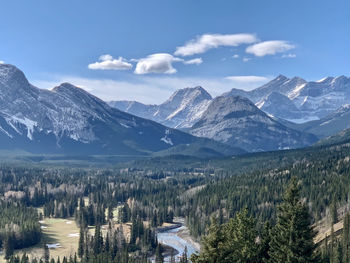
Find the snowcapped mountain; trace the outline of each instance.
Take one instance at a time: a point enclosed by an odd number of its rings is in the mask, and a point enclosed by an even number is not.
[[[229,145],[242,148],[248,151],[265,151],[281,149],[296,148],[306,146],[314,143],[317,139],[315,136],[297,131],[286,127],[271,118],[258,108],[249,99],[238,96],[222,96],[214,99],[204,113],[201,118],[190,130],[191,134],[202,137],[210,138]]]
[[[229,92],[222,95],[225,96],[234,96],[238,95],[246,97],[255,103],[261,109],[267,113],[279,118],[283,118],[294,122],[301,123],[322,118],[333,112],[342,106],[348,103],[350,98],[350,79],[344,76],[336,77],[329,77],[316,81],[308,82],[298,77],[290,79],[282,75],[260,87],[251,91],[246,91],[237,89],[233,89]],[[276,92],[284,96],[279,96],[282,102],[278,103]],[[287,97],[289,101],[284,98]]]
[[[39,89],[29,83],[22,71],[11,65],[5,64],[0,64],[0,149],[20,149],[32,152],[47,153],[92,154],[149,154],[153,152],[162,151],[181,144],[189,145],[193,143],[206,145],[208,141],[174,129],[168,128],[155,122],[131,115],[111,107],[105,102],[83,90],[68,83],[64,83],[50,90]],[[210,140],[209,144],[214,145]]]
[[[212,99],[211,95],[201,87],[196,87],[192,88],[186,88],[177,90],[167,101],[159,105],[147,105],[133,101],[113,101],[109,102],[109,105],[118,109],[140,117],[150,119],[172,128],[189,128],[199,119],[208,106]]]

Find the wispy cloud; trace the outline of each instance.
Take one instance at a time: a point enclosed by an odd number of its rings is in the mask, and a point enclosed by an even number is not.
[[[295,48],[295,46],[286,41],[276,40],[272,40],[274,41],[266,41],[255,44],[247,47],[246,50],[247,53],[254,54],[255,56],[262,57],[268,55],[274,55],[277,53],[282,53],[284,52]]]
[[[114,59],[111,55],[107,54],[99,57],[99,61],[88,65],[88,68],[94,70],[128,70],[132,68],[133,67],[131,63],[127,62],[127,60],[121,57],[117,58],[119,59]]]
[[[200,36],[195,39],[191,40],[183,46],[177,47],[174,54],[178,56],[191,56],[191,55],[204,53],[209,50],[215,48],[222,46],[229,46],[233,47],[238,46],[244,44],[251,44],[258,41],[257,37],[253,34],[205,34]]]
[[[286,54],[282,55],[282,58],[296,58],[296,54],[290,53],[288,54]]]
[[[195,58],[193,59],[182,62],[185,64],[188,65],[194,64],[197,65],[204,63],[203,62],[202,58]]]

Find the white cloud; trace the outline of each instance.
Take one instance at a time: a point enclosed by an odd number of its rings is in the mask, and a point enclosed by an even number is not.
[[[286,54],[282,55],[282,58],[295,58],[296,56],[296,54],[290,53],[288,54]]]
[[[252,58],[245,57],[241,60],[243,60],[243,62],[247,62],[251,60]]]
[[[234,54],[232,57],[236,59],[240,58],[239,57],[239,55],[238,54]]]
[[[255,44],[247,47],[246,50],[247,53],[254,54],[255,56],[262,57],[268,55],[273,55],[277,53],[282,53],[284,52],[295,48],[295,46],[291,44],[286,41],[275,40],[273,41],[266,41]]]
[[[88,65],[88,68],[94,70],[127,70],[132,68],[132,64],[126,61],[124,58],[120,57],[118,59],[114,59],[111,55],[107,54],[105,55],[101,55],[99,58],[99,62],[92,63]]]
[[[238,46],[242,44],[252,44],[258,40],[255,35],[251,34],[204,34],[190,41],[186,45],[182,46],[176,48],[175,55],[184,56],[190,56],[196,54],[204,53],[210,49],[217,48],[220,46]]]
[[[196,58],[182,62],[187,65],[195,64],[198,65],[202,63],[203,63],[203,62],[202,58]]]
[[[147,56],[146,58],[142,58],[138,60],[134,73],[137,74],[161,73],[168,74],[173,74],[177,72],[177,70],[173,67],[172,63],[175,62],[183,61],[183,59],[177,58],[167,53],[158,53]]]
[[[5,62],[4,61],[0,61],[0,64],[5,64]]]
[[[102,54],[99,58],[99,60],[104,61],[108,61],[113,60],[113,57],[111,55],[107,54],[103,55]]]

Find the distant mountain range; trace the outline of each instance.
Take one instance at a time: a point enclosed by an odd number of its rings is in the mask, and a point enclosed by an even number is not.
[[[234,96],[238,95],[246,97],[256,104],[260,109],[271,115],[278,118],[282,118],[293,122],[302,123],[307,121],[320,119],[335,111],[349,102],[350,96],[350,78],[343,76],[335,77],[329,77],[316,81],[308,82],[298,77],[290,79],[282,75],[260,87],[251,91],[245,91],[237,89],[233,89],[229,92],[224,94],[224,96]]]
[[[206,157],[241,154],[246,152],[267,151],[303,147],[313,144],[320,138],[334,134],[349,127],[350,107],[344,104],[350,96],[349,78],[343,76],[335,78],[326,78],[317,82],[308,82],[298,77],[290,79],[280,76],[259,88],[248,92],[236,89],[215,98],[201,87],[179,89],[166,101],[159,105],[147,105],[134,101],[116,101],[107,103],[72,84],[64,83],[50,90],[39,89],[30,84],[22,72],[12,65],[0,64],[0,149],[16,149],[39,153],[83,154],[142,155],[185,154]],[[289,121],[300,120],[315,119],[315,121],[298,124]]]
[[[297,123],[302,123],[323,118],[349,103],[350,99],[350,78],[343,76],[335,77],[329,77],[316,81],[307,82],[303,79],[298,77],[290,78],[281,75],[260,87],[250,91],[234,89],[221,95],[225,97],[234,96],[239,96],[247,98],[253,102],[257,107],[266,113],[274,117],[283,119]],[[126,112],[149,119],[151,119],[170,127],[177,128],[188,128],[201,118],[201,116],[207,108],[212,100],[211,95],[201,87],[179,89],[165,102],[159,105],[146,105],[138,102],[130,101],[117,101],[109,102],[110,105]]]
[[[243,153],[241,149],[233,148],[207,139],[199,138],[184,132],[164,126],[158,123],[132,115],[111,107],[103,101],[83,90],[68,83],[64,83],[50,90],[39,89],[30,84],[23,73],[14,66],[6,64],[0,64],[0,149],[18,149],[36,153],[89,154],[147,155],[181,145],[191,148],[191,144],[196,144],[195,148],[201,152],[206,152],[211,156],[216,154],[223,155],[229,155]],[[172,153],[178,153],[174,149]],[[193,150],[193,154],[197,153]]]

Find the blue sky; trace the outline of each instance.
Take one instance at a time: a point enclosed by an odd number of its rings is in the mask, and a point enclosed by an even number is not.
[[[50,88],[64,81],[68,81],[80,86],[105,100],[125,99],[136,100],[147,103],[160,103],[176,89],[188,86],[201,85],[214,95],[218,95],[233,88],[251,89],[280,74],[290,77],[299,76],[309,80],[316,80],[325,76],[350,75],[350,1],[333,1],[299,0],[287,1],[276,0],[198,1],[192,0],[102,1],[79,0],[69,1],[65,0],[57,1],[38,0],[26,1],[13,0],[1,2],[1,24],[0,61],[13,64],[23,70],[31,82],[42,88]]]

